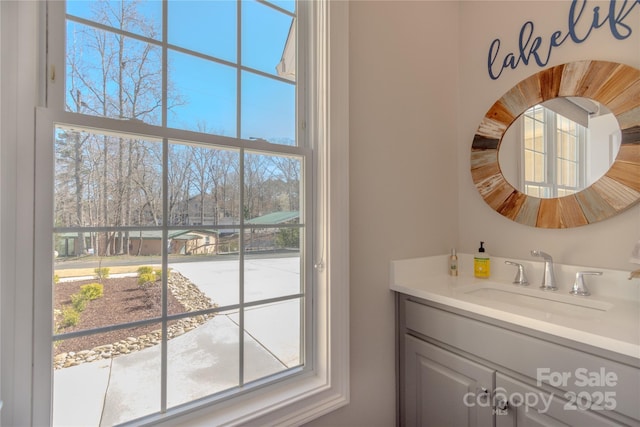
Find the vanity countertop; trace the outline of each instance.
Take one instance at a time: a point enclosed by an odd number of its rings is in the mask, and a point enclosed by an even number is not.
[[[540,261],[508,259],[523,264],[530,283],[529,287],[520,287],[511,283],[517,269],[504,264],[505,258],[492,257],[492,274],[490,279],[477,279],[472,274],[473,256],[468,254],[458,254],[460,275],[455,277],[448,275],[447,265],[448,255],[392,261],[390,273],[390,290],[534,330],[622,354],[640,360],[640,279],[628,280],[629,272],[555,264],[559,290],[554,292],[539,289],[543,269]],[[576,271],[603,271],[603,276],[589,276],[588,285],[592,295],[587,297],[569,295]]]

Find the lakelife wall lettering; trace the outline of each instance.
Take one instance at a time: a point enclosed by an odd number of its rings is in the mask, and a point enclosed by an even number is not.
[[[545,36],[536,34],[534,22],[530,21],[525,22],[522,26],[518,37],[518,49],[514,52],[501,53],[501,39],[497,38],[491,43],[488,54],[488,73],[492,80],[497,80],[505,69],[515,69],[521,64],[527,65],[532,61],[542,68],[549,63],[553,49],[570,41],[577,44],[585,42],[594,31],[610,31],[612,36],[618,40],[624,40],[631,36],[633,29],[628,23],[632,11],[640,11],[640,0],[610,0],[607,8],[601,7],[602,2],[596,5],[585,0],[573,0],[570,5],[566,28],[556,30],[552,34]]]

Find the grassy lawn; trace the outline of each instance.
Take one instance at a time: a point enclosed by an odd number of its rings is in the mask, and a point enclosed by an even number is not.
[[[63,278],[73,277],[88,276],[95,276],[95,266],[90,268],[86,268],[64,269],[54,270],[58,277]],[[150,264],[144,264],[142,263],[138,265],[112,266],[108,267],[110,275],[114,274],[129,273],[136,273],[139,267],[143,265],[151,266],[155,268],[159,268],[161,266]]]

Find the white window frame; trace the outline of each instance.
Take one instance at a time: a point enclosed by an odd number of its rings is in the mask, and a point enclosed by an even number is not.
[[[537,106],[543,108],[543,120],[540,121],[530,116],[525,112],[522,117],[521,134],[520,140],[524,142],[526,123],[527,120],[542,123],[544,130],[543,129],[545,150],[544,157],[546,177],[544,182],[528,181],[525,178],[525,167],[520,168],[520,179],[521,183],[520,188],[537,187],[542,191],[549,191],[545,197],[558,197],[561,190],[573,192],[574,193],[583,188],[586,180],[586,168],[578,166],[587,164],[585,161],[587,145],[587,136],[586,129],[582,126],[578,124],[577,146],[577,158],[574,162],[577,168],[576,187],[571,187],[558,184],[557,174],[559,173],[557,165],[558,155],[559,138],[558,134],[562,132],[558,127],[558,117],[560,114],[550,109],[543,106]],[[524,144],[521,144],[522,148],[520,161],[523,166],[526,165],[526,152],[531,150],[524,148]]]
[[[43,82],[54,70],[44,67],[45,2],[1,2],[3,54],[2,71],[2,153],[0,202],[2,267],[0,271],[1,337],[0,345],[1,379],[0,399],[4,401],[0,422],[5,425],[46,425],[51,423],[51,403],[50,302],[34,291],[34,284],[51,279],[51,217],[38,210],[39,206],[52,205],[53,195],[45,180],[52,176],[51,150],[35,150],[36,133],[50,137],[51,128],[34,129],[34,107],[46,107]],[[170,413],[147,421],[155,425],[238,425],[250,422],[262,424],[299,425],[347,404],[349,400],[349,304],[348,179],[348,2],[312,1],[316,18],[311,29],[310,40],[317,47],[308,69],[316,74],[312,79],[317,85],[311,89],[310,106],[314,108],[308,126],[319,145],[318,154],[314,161],[318,202],[315,214],[320,232],[316,244],[314,303],[312,370],[244,395],[218,403],[190,408],[179,415]],[[39,122],[52,123],[56,117],[47,108],[39,108]]]

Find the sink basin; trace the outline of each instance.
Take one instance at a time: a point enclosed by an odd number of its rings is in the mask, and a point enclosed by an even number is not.
[[[489,302],[493,305],[503,306],[507,304],[511,306],[526,308],[547,313],[554,313],[564,315],[575,315],[591,316],[603,313],[613,308],[613,304],[603,301],[596,300],[589,297],[574,296],[556,291],[545,291],[535,287],[522,287],[514,285],[510,286],[490,283],[470,285],[459,289],[463,294]]]

